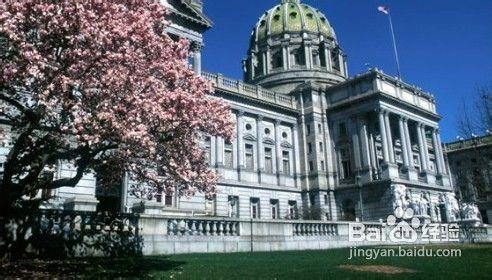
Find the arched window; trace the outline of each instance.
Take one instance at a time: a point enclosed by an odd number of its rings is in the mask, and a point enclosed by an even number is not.
[[[326,62],[326,55],[325,51],[326,51],[325,49],[321,47],[319,52],[320,66],[323,67],[327,67]]]
[[[319,59],[320,61],[319,51],[318,49],[313,47],[312,52],[312,62],[314,67],[319,67],[320,63]]]
[[[283,57],[282,50],[274,50],[272,53],[272,58],[271,63],[272,69],[282,68],[283,66]]]
[[[341,68],[339,56],[339,52],[337,51],[332,51],[332,67],[334,71],[340,72]]]
[[[260,55],[253,58],[254,74],[255,78],[256,77],[260,76],[264,74],[263,65],[263,57],[260,53]]]
[[[304,52],[302,47],[300,47],[293,49],[291,52],[292,61],[294,66],[304,66],[306,65]]]

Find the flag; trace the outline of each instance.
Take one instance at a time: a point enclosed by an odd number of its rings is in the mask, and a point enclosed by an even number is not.
[[[378,11],[387,15],[389,15],[389,9],[383,6],[379,6],[378,9]]]

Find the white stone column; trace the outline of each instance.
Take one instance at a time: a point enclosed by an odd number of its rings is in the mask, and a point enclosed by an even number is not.
[[[339,51],[338,54],[339,58],[339,62],[340,74],[343,76],[345,72],[345,68],[343,55],[341,51]]]
[[[294,123],[292,129],[293,133],[292,134],[294,149],[293,154],[294,152],[294,174],[296,178],[296,180],[299,179],[299,176],[301,172],[301,167],[300,162],[301,164],[300,151],[298,135],[298,128],[296,123]]]
[[[237,116],[237,151],[238,167],[237,165],[238,170],[243,168],[245,167],[244,156],[244,143],[243,136],[244,122],[243,118],[244,114],[244,111],[238,111]]]
[[[191,47],[192,54],[193,58],[193,69],[196,74],[196,75],[201,76],[201,50],[202,46],[198,43],[193,43]]]
[[[433,140],[433,144],[435,157],[435,161],[437,168],[437,172],[438,174],[442,174],[443,172],[443,168],[442,163],[440,159],[440,150],[439,143],[437,137],[437,129],[435,128],[434,127],[432,132]]]
[[[399,123],[400,141],[401,145],[402,153],[404,164],[407,168],[408,167],[410,166],[409,162],[408,153],[408,146],[406,140],[406,135],[404,125],[404,118],[403,116],[399,116]]]
[[[427,162],[428,160],[424,149],[426,149],[426,144],[424,145],[425,140],[422,132],[422,128],[423,124],[419,123],[418,125],[417,123],[417,131],[418,137],[419,151],[420,159],[421,171],[425,171],[428,170]]]
[[[269,46],[266,52],[266,61],[265,59],[266,67],[266,72],[264,73],[269,74],[271,71],[271,53],[270,48]]]
[[[371,165],[371,160],[369,143],[368,136],[367,121],[364,117],[360,117],[358,118],[359,126],[359,137],[362,147],[361,146],[362,154],[362,166],[365,167],[370,167]]]
[[[283,62],[283,69],[286,70],[290,69],[289,60],[289,54],[288,45],[284,45],[282,46]]]
[[[390,162],[389,154],[388,141],[386,134],[386,129],[385,122],[384,111],[380,111],[379,114],[379,123],[380,133],[382,145],[383,153],[383,157],[385,162],[388,163]]]
[[[371,164],[373,171],[377,169],[378,167],[378,162],[376,150],[375,146],[374,137],[372,133],[370,135],[370,152],[371,158],[370,156],[371,162]]]
[[[281,142],[281,137],[280,126],[281,122],[280,120],[276,120],[274,123],[275,129],[275,140],[276,162],[276,166],[277,174],[279,174],[283,173],[282,166],[282,161]]]
[[[346,77],[348,78],[349,77],[348,70],[348,66],[345,56],[343,61],[344,67],[345,78]]]
[[[427,170],[430,170],[430,160],[428,143],[427,138],[426,131],[426,127],[423,123],[422,125],[421,130],[422,131],[422,135],[423,145],[425,156]]]
[[[261,53],[262,57],[262,75],[266,75],[268,72],[267,67],[268,69],[267,64],[268,66],[267,54],[268,53],[265,52]]]
[[[328,46],[325,47],[325,48],[327,64],[326,63],[328,71],[333,71],[332,62],[331,50],[330,50]]]
[[[360,148],[359,133],[357,125],[357,116],[351,116],[349,122],[349,132],[351,136],[352,140],[352,144],[354,159],[354,166],[356,171],[359,171],[361,168],[361,161]]]
[[[405,136],[407,148],[408,157],[409,163],[409,167],[413,167],[414,166],[413,161],[413,155],[411,139],[409,130],[408,125],[408,119],[406,118],[404,118],[404,124]]]
[[[210,166],[216,166],[217,160],[216,162],[217,156],[216,158],[217,146],[217,137],[211,136],[210,139]]]
[[[261,172],[263,172],[265,168],[264,164],[264,149],[262,136],[264,128],[263,123],[263,117],[261,116],[257,116],[257,121],[256,119],[257,125],[257,143],[258,155],[257,159],[258,169]]]
[[[441,138],[440,133],[438,128],[436,131],[436,132],[438,147],[439,155],[439,159],[441,163],[442,169],[442,174],[446,174],[446,166],[444,158],[442,142],[441,143]]]
[[[304,48],[305,60],[306,68],[311,69],[312,67],[311,62],[310,64],[311,59],[310,46],[311,45],[305,42],[304,44]]]
[[[395,155],[393,141],[392,133],[391,129],[391,125],[389,117],[390,114],[387,110],[385,114],[385,119],[386,133],[388,145],[389,158],[391,163],[395,163]]]
[[[221,137],[219,137],[217,141],[217,165],[219,166],[223,166],[224,164],[224,155],[225,143],[225,139]]]
[[[258,61],[256,54],[252,53],[251,55],[250,62],[250,66],[249,64],[250,70],[250,75],[249,77],[251,81],[255,78],[256,73],[255,72],[255,60]]]

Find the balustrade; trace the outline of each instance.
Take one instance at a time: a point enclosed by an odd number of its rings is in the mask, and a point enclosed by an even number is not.
[[[182,219],[169,219],[167,223],[167,235],[182,236],[239,236],[239,222],[235,221],[215,220],[204,220]]]
[[[220,75],[202,72],[202,77],[215,83],[215,86],[222,89],[232,90],[236,93],[260,99],[264,101],[271,102],[279,105],[286,106],[291,108],[295,108],[295,102],[293,98],[276,93],[258,86],[249,84],[245,84],[240,81],[224,77]]]
[[[338,234],[338,229],[337,224],[319,223],[293,223],[293,235],[296,236],[337,236]]]

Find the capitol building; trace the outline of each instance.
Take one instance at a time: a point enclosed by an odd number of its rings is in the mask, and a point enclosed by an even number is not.
[[[457,216],[456,201],[447,163],[443,153],[439,127],[441,116],[437,113],[435,97],[417,87],[375,69],[350,77],[347,68],[347,55],[337,40],[336,32],[323,12],[298,0],[283,0],[260,16],[253,29],[243,62],[244,80],[235,80],[219,74],[208,73],[201,69],[201,49],[207,39],[206,32],[213,25],[203,12],[203,3],[199,0],[161,0],[171,11],[168,32],[172,37],[189,39],[192,45],[191,67],[200,75],[214,83],[216,96],[229,104],[237,124],[235,139],[229,143],[218,137],[204,137],[203,144],[211,168],[216,170],[220,177],[214,199],[207,199],[201,194],[190,198],[164,194],[155,196],[153,201],[143,201],[132,196],[128,189],[131,182],[126,179],[113,191],[103,191],[98,187],[94,175],[86,175],[76,188],[62,188],[55,191],[53,205],[76,210],[116,210],[126,212],[141,210],[154,215],[203,216],[272,220],[303,219],[338,221],[384,221],[398,206],[413,207],[417,214],[435,222],[453,222]],[[66,166],[60,166],[56,176],[65,176],[72,171]]]

